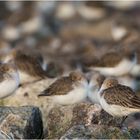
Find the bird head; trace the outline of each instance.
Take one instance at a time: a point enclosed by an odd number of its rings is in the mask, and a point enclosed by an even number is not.
[[[110,78],[106,78],[103,83],[100,89],[101,90],[107,89],[118,85],[119,84],[117,79],[116,79],[112,77],[108,77]]]

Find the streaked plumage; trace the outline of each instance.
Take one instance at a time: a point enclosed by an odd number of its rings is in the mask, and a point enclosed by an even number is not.
[[[47,74],[42,68],[40,63],[40,59],[37,57],[29,55],[19,50],[17,51],[13,51],[9,56],[9,58],[7,56],[8,61],[10,59],[13,59],[17,67],[20,79],[20,83],[23,84],[29,82],[31,82],[42,79],[43,78],[47,78]]]
[[[72,90],[74,88],[72,87],[73,81],[68,77],[64,77],[62,78],[57,80],[44,91],[44,96],[49,96],[60,95],[64,95],[68,92]],[[43,95],[42,93],[41,97]]]
[[[130,72],[130,71],[136,63],[137,60],[136,55],[134,52],[124,52],[126,53],[118,52],[109,52],[104,55],[99,59],[97,59],[93,60],[93,63],[89,64],[88,68],[91,70],[99,71],[102,74],[107,76],[111,75],[115,76],[119,76],[127,73]]]
[[[72,72],[68,75],[70,76],[63,77],[57,80],[45,90],[42,92],[43,93],[37,96],[48,96],[52,97],[53,101],[58,103],[61,104],[65,105],[66,104],[73,104],[79,102],[83,100],[87,97],[86,86],[87,88],[87,81],[83,75],[84,74],[82,74],[78,72]]]
[[[132,89],[126,86],[118,84],[118,80],[109,78],[105,80],[99,92],[99,95],[100,103],[103,109],[107,112],[113,116],[126,116],[132,113],[139,112],[140,112],[140,99],[135,93]]]
[[[140,98],[135,94],[133,90],[130,90],[132,89],[126,86],[120,85],[118,85],[116,86],[115,87],[104,90],[104,91],[101,96],[105,96],[104,97],[108,104],[114,104],[115,102],[115,105],[120,105],[126,107],[132,108],[136,108],[140,109]],[[113,98],[111,94],[111,93],[113,93]]]

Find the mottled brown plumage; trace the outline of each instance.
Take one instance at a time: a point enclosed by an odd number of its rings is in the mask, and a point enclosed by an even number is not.
[[[90,67],[92,66],[99,67],[114,67],[118,64],[125,58],[129,60],[132,60],[134,58],[134,54],[136,53],[132,52],[126,52],[120,51],[118,52],[109,52],[103,55],[102,57],[98,58],[94,58],[94,60],[88,64],[89,63],[85,64]]]
[[[0,81],[1,83],[4,79],[12,77],[11,76],[9,73],[10,71],[14,71],[12,70],[16,68],[13,68],[12,64],[6,63],[8,64],[0,64]]]
[[[73,89],[72,84],[72,80],[68,77],[64,77],[60,79],[59,79],[51,85],[48,87],[50,88],[48,88],[44,91],[43,92],[44,94],[39,95],[42,96],[40,95],[44,96],[48,96],[52,95],[50,96],[57,95],[64,95]]]
[[[18,70],[22,71],[23,72],[27,73],[32,76],[37,77],[44,78],[48,75],[46,73],[42,68],[38,59],[29,55],[27,55],[18,51],[19,52],[15,53],[14,59],[15,63],[17,66]]]
[[[111,105],[117,105],[129,108],[138,109],[140,109],[140,99],[135,93],[132,89],[126,86],[118,84],[117,86],[111,87],[104,90],[103,91],[101,94],[101,96],[103,96],[107,103]]]
[[[105,53],[107,54],[103,55],[99,62],[97,63],[98,65],[96,66],[107,67],[113,67],[121,61],[123,57],[124,56],[120,54],[115,52],[111,52],[109,53]]]
[[[82,80],[82,75],[76,72],[72,72],[68,75],[70,76],[64,77],[63,77],[57,80],[53,83],[45,90],[42,92],[43,93],[37,96],[48,96],[52,95],[50,96],[59,95],[64,95],[68,93],[69,92],[74,89],[74,84],[80,80]]]

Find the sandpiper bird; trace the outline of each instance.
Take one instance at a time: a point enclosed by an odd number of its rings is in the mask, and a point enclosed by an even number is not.
[[[89,80],[88,89],[89,87],[88,92],[88,96],[89,100],[93,102],[95,104],[100,104],[98,97],[98,92],[102,84],[105,79],[105,77],[99,73],[97,72],[90,72],[88,73],[87,74],[87,79]]]
[[[40,64],[39,59],[35,57],[24,53],[25,52],[19,51],[14,51],[7,57],[6,57],[4,61],[14,60],[15,64],[16,64],[19,75],[20,80],[20,84],[28,83],[31,82],[39,80],[45,78],[47,78],[47,74],[42,68]]]
[[[119,76],[129,73],[130,71],[136,63],[137,59],[135,52],[109,52],[104,55],[99,59],[97,59],[93,60],[93,64],[89,64],[91,65],[88,67],[91,71],[92,70],[98,71],[102,74],[106,76]]]
[[[18,87],[19,85],[19,75],[17,71],[16,67],[13,62],[8,62],[10,63],[4,63],[0,65],[0,98],[4,98],[11,95]]]
[[[67,76],[63,77],[57,80],[53,83],[45,90],[40,94],[37,96],[50,96],[53,101],[58,104],[63,105],[74,104],[83,101],[87,96],[87,87],[88,83],[86,79],[82,73],[78,72],[72,72]]]
[[[110,114],[111,115],[116,117],[120,117],[127,116],[132,113],[140,112],[140,99],[135,93],[132,89],[126,86],[119,84],[117,80],[113,78],[107,78],[103,83],[98,93],[100,102],[100,104],[104,110]]]

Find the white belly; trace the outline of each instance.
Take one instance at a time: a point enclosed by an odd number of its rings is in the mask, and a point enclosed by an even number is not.
[[[119,76],[129,73],[131,69],[132,69],[136,62],[134,59],[134,62],[130,61],[126,59],[122,60],[117,66],[113,67],[96,67],[92,69],[95,70],[100,71],[101,74],[108,76],[110,75]]]
[[[52,97],[54,102],[62,105],[66,105],[78,103],[86,99],[87,95],[87,92],[85,88],[80,87],[78,88],[77,88],[74,90],[70,92],[66,95],[60,95],[54,96]]]
[[[133,76],[139,76],[140,74],[140,65],[138,64],[136,65],[132,68],[131,73]]]
[[[98,87],[94,86],[95,87],[91,87],[88,91],[88,96],[89,100],[90,100],[95,104],[100,104],[98,96]]]
[[[10,95],[17,89],[19,85],[19,81],[13,80],[7,80],[1,83],[0,84],[0,98],[2,98],[6,97]]]
[[[122,107],[118,105],[111,105],[107,104],[103,97],[101,97],[100,102],[101,105],[104,110],[108,113],[113,116],[119,117],[126,116],[132,113],[139,112],[140,112],[140,109],[132,109],[124,107]]]

